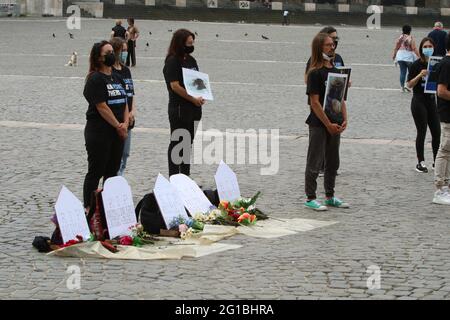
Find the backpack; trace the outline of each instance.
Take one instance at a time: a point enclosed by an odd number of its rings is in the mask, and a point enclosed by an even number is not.
[[[147,194],[141,199],[137,205],[135,210],[137,222],[139,219],[145,231],[151,234],[160,234],[160,229],[167,229],[168,226],[166,226],[160,210],[153,192],[148,194]],[[213,205],[218,206],[220,201],[216,190],[203,190],[204,193]]]
[[[144,229],[144,231],[150,234],[160,234],[160,229],[166,229],[166,226],[160,210],[153,192],[148,194],[147,194],[141,199],[137,205],[135,210],[137,221],[139,221],[140,216],[140,222]]]

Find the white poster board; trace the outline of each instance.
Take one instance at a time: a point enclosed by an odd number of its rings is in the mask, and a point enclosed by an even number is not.
[[[131,235],[131,231],[129,228],[137,223],[136,218],[131,189],[126,180],[120,176],[116,176],[106,180],[102,194],[103,202],[108,228],[110,239],[113,239],[118,236]]]
[[[183,76],[183,80],[187,93],[193,97],[201,97],[206,100],[210,100],[210,101],[214,100],[212,93],[208,74],[199,72],[195,70],[184,68],[182,68]]]
[[[221,161],[216,172],[215,176],[215,180],[219,197],[220,200],[233,201],[241,197],[240,190],[236,174],[233,171],[225,162]]]
[[[192,179],[187,176],[183,174],[178,174],[170,176],[170,182],[176,189],[184,204],[184,205],[191,215],[194,215],[200,213],[206,214],[211,210],[209,209],[215,208],[196,183]]]
[[[348,83],[347,79],[348,75],[347,74],[329,73],[327,79],[326,91],[323,104],[325,114],[327,115],[331,122],[341,124],[343,120],[342,105]]]
[[[90,232],[83,205],[79,199],[64,186],[63,186],[59,194],[55,207],[58,223],[64,243],[65,243],[71,240],[75,240],[78,235],[83,237],[83,240],[87,240],[90,236]]]
[[[429,56],[428,67],[427,65],[428,74],[425,79],[425,84],[424,93],[436,94],[437,90],[438,74],[437,76],[436,68],[437,64],[441,61],[442,57],[431,56],[430,58]]]
[[[159,174],[156,181],[154,189],[154,194],[162,215],[167,228],[169,228],[171,222],[176,218],[180,216],[186,219],[188,218],[188,216],[182,200],[181,199],[178,194],[178,192],[163,175]]]

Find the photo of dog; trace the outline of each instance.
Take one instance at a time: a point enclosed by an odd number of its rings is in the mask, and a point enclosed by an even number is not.
[[[73,52],[68,62],[65,66],[67,67],[68,66],[77,66],[77,56],[78,56],[77,52]]]

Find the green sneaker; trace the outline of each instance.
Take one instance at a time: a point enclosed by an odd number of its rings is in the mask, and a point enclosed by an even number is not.
[[[310,201],[305,201],[304,206],[311,209],[318,211],[325,211],[329,209],[316,200],[312,200]]]
[[[335,197],[331,197],[333,198],[327,199],[325,201],[325,205],[334,207],[339,208],[348,208],[351,206],[347,203],[346,203]]]

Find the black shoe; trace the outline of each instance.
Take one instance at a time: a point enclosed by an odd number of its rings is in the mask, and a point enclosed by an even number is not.
[[[420,163],[416,165],[416,171],[422,173],[428,173],[428,170],[423,161],[421,162]]]

